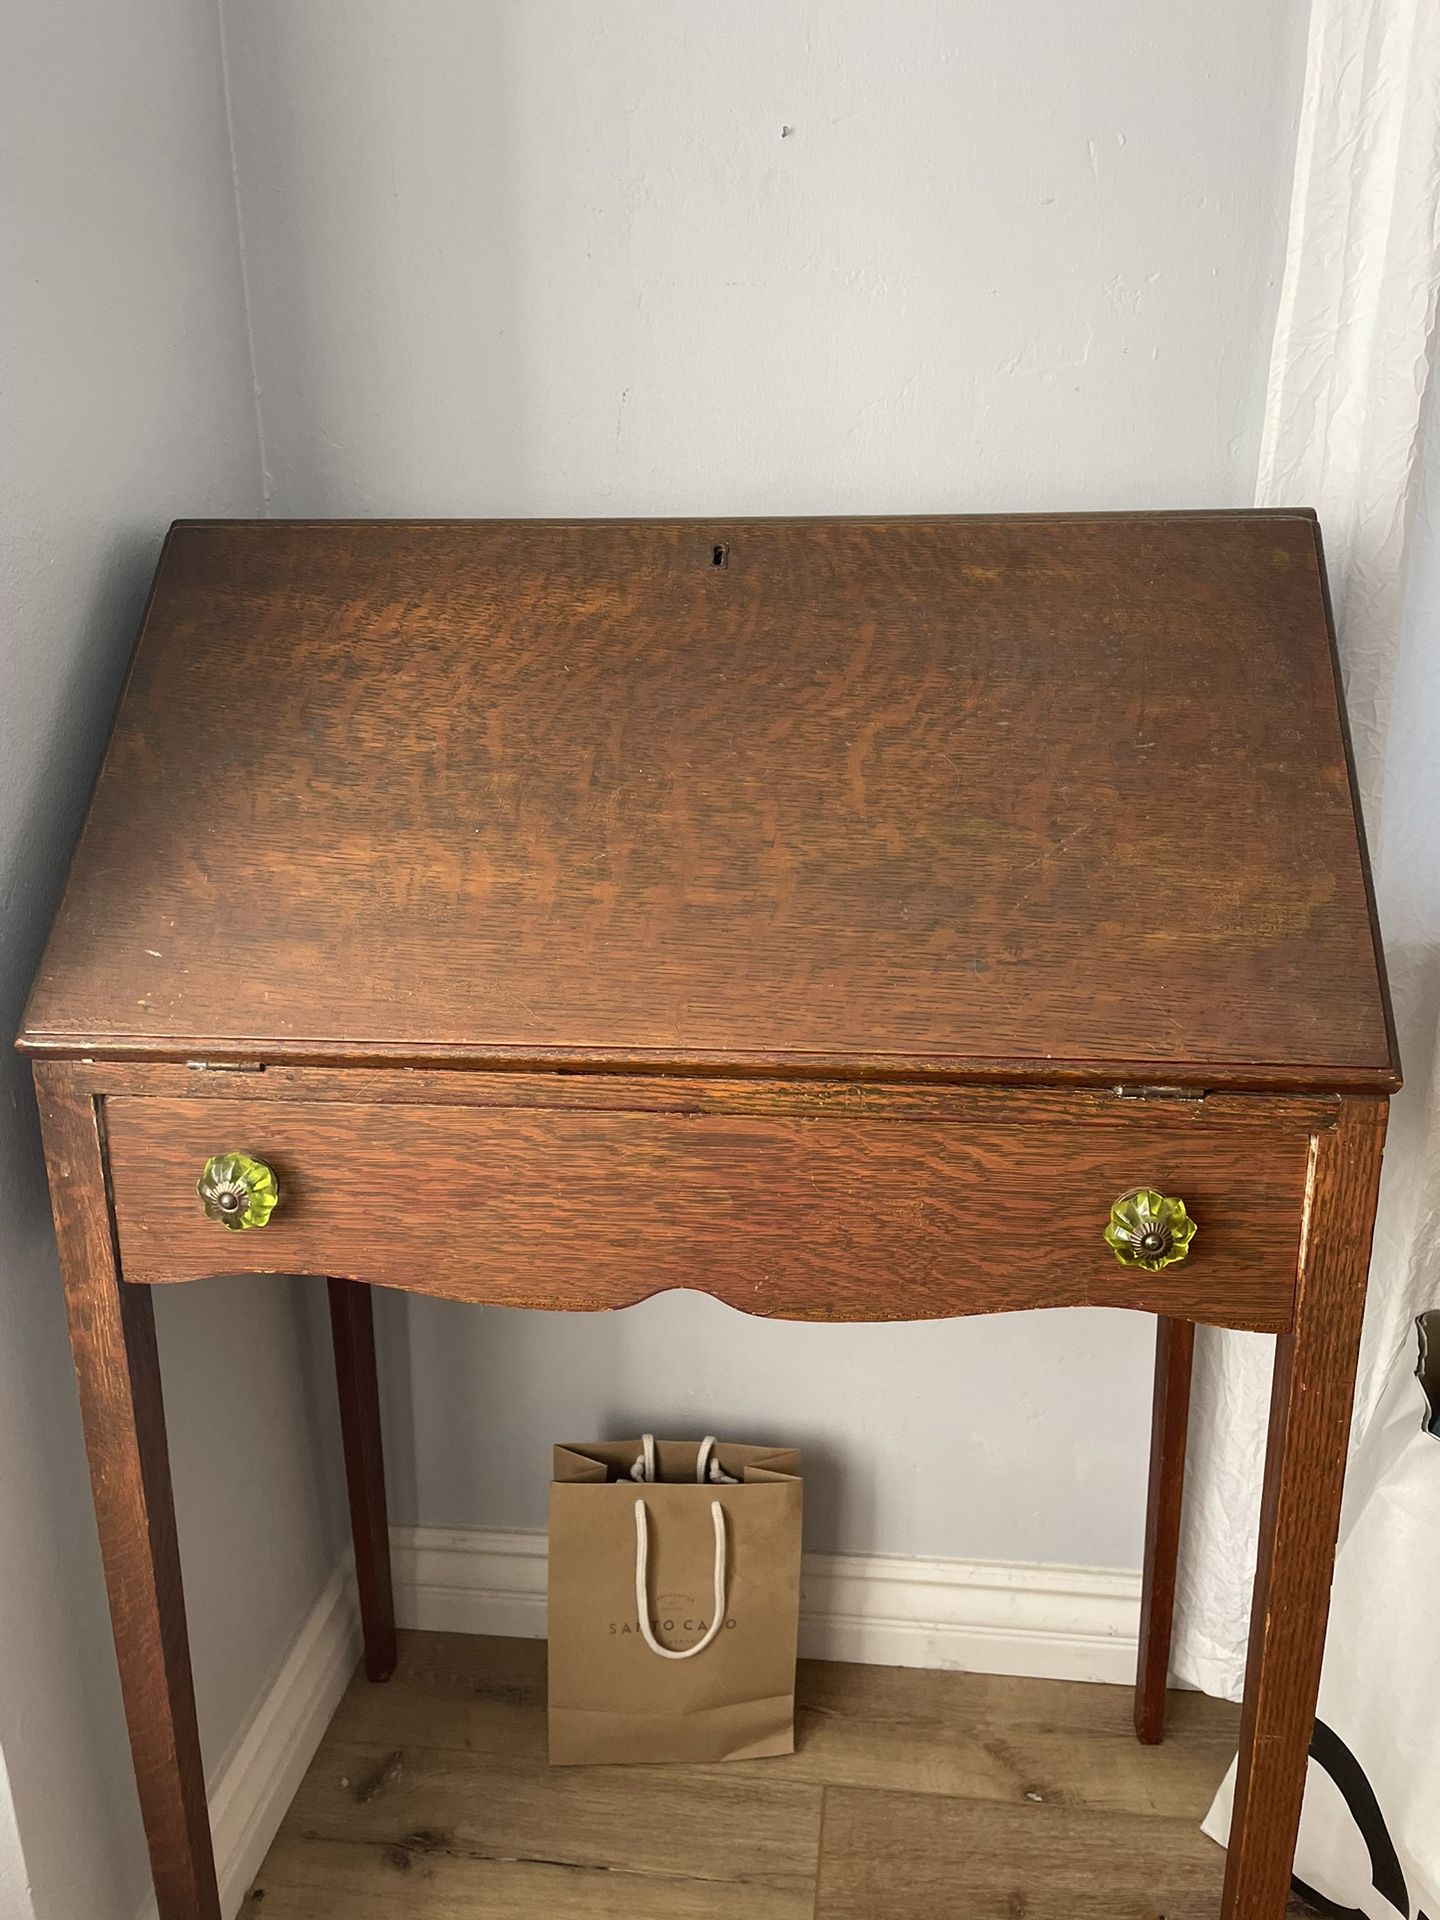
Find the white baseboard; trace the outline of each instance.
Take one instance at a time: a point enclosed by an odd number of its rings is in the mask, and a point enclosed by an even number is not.
[[[1139,1573],[1041,1565],[869,1556],[807,1555],[803,1566],[800,1651],[809,1657],[1045,1678],[1121,1683],[1134,1679],[1140,1588]],[[403,1627],[543,1638],[546,1602],[546,1546],[543,1532],[418,1528],[392,1530],[392,1548],[398,1615]]]
[[[236,1915],[357,1666],[360,1654],[360,1633],[348,1554],[311,1609],[277,1676],[224,1759],[211,1772],[207,1786],[222,1913],[230,1920]],[[157,1920],[153,1894],[142,1910],[138,1920]]]
[[[1138,1573],[1039,1564],[915,1559],[897,1556],[833,1556],[807,1555],[802,1572],[801,1651],[815,1658],[1091,1682],[1126,1683],[1135,1678],[1141,1582]]]

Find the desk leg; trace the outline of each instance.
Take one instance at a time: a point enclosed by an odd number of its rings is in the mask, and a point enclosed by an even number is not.
[[[374,1683],[390,1679],[396,1667],[397,1649],[371,1290],[367,1285],[333,1277],[328,1283],[344,1453],[347,1476],[367,1675]]]
[[[1162,1316],[1158,1318],[1151,1455],[1138,1664],[1134,1714],[1137,1736],[1144,1744],[1156,1744],[1163,1740],[1177,1573],[1195,1335],[1194,1323]]]
[[[1323,1651],[1386,1109],[1385,1101],[1344,1100],[1336,1127],[1313,1142],[1306,1223],[1302,1236],[1294,1325],[1277,1346],[1236,1793],[1221,1920],[1282,1920],[1287,1904]]]
[[[95,1104],[56,1066],[37,1072],[52,1201],[110,1611],[142,1814],[161,1920],[221,1920],[190,1664],[150,1289],[123,1282],[113,1241]]]

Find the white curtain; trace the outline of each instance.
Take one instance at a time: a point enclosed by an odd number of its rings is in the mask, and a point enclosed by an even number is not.
[[[1440,1303],[1440,598],[1440,404],[1435,397],[1433,338],[1440,264],[1440,0],[1314,0],[1286,266],[1272,360],[1256,502],[1316,507],[1322,524],[1406,1081],[1392,1114],[1353,1437],[1358,1448],[1396,1366],[1414,1368],[1414,1314]],[[1237,1699],[1243,1682],[1273,1342],[1265,1337],[1202,1331],[1199,1339],[1175,1659],[1177,1679]]]

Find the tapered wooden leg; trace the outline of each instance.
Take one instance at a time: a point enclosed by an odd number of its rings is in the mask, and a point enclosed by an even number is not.
[[[1221,1920],[1282,1920],[1288,1897],[1322,1659],[1386,1107],[1384,1101],[1344,1100],[1337,1126],[1314,1141],[1293,1331],[1278,1339],[1237,1783]]]
[[[340,1278],[328,1281],[344,1453],[347,1476],[367,1673],[371,1681],[387,1681],[396,1669],[397,1649],[371,1291],[368,1286]]]
[[[95,1106],[61,1065],[46,1064],[37,1071],[47,1162],[97,1520],[123,1695],[160,1920],[219,1920],[220,1911],[195,1709],[150,1291],[122,1281],[112,1238]]]
[[[1149,1486],[1134,1726],[1140,1741],[1155,1745],[1163,1739],[1178,1560],[1195,1331],[1193,1323],[1160,1316],[1158,1320]]]

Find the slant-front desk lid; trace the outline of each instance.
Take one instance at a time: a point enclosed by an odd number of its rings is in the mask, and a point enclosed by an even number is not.
[[[35,1052],[220,1060],[414,1062],[1388,1089],[1396,1076],[1338,694],[1314,519],[1301,513],[860,521],[180,524],[168,537],[121,711],[21,1038]]]

